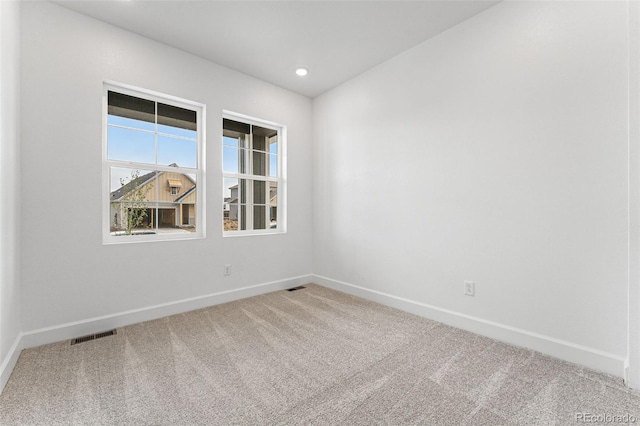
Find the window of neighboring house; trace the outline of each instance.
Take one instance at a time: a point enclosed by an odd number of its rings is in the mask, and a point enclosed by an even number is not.
[[[179,190],[182,186],[182,182],[180,180],[174,179],[168,179],[168,183],[170,188],[171,195],[178,195]]]
[[[104,83],[103,155],[103,242],[108,243],[194,238],[204,237],[204,137],[202,124],[204,120],[205,105],[153,92],[113,83]]]
[[[223,227],[225,236],[251,234],[269,234],[286,232],[285,216],[286,212],[285,197],[286,191],[285,180],[286,158],[285,147],[286,127],[268,122],[233,113],[226,112],[223,116],[223,133],[222,138],[223,156]]]

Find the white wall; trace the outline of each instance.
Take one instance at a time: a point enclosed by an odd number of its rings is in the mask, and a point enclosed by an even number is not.
[[[20,246],[19,242],[20,224],[20,178],[19,158],[20,124],[20,44],[20,4],[16,2],[4,2],[0,3],[0,392],[4,386],[19,352],[15,345],[21,330],[20,325],[20,279],[19,260]]]
[[[586,364],[620,375],[626,357],[628,176],[627,129],[627,4],[623,2],[504,2],[406,52],[314,100],[314,272],[322,283],[384,300],[398,300],[461,320],[460,324],[495,335],[570,359],[595,357]],[[476,281],[476,297],[463,296],[463,280]]]
[[[23,328],[26,334],[42,329],[121,313],[275,281],[283,285],[290,279],[311,274],[311,100],[169,47],[75,13],[52,3],[26,2],[23,6],[22,39],[22,252]],[[101,231],[101,145],[102,85],[105,78],[207,104],[206,191],[207,239],[116,245],[103,245]],[[229,110],[288,125],[288,233],[284,235],[222,238],[221,115],[223,109]],[[232,276],[223,278],[223,264],[232,264]],[[26,344],[42,343],[45,339],[32,340]],[[94,327],[105,325],[109,321],[98,321]]]

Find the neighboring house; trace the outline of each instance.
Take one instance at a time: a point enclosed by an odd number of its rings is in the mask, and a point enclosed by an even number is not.
[[[227,205],[229,206],[228,210],[229,210],[228,218],[231,220],[238,221],[238,186],[237,184],[229,188],[231,196],[228,199]]]
[[[136,178],[110,194],[111,212],[111,230],[116,232],[125,229],[125,209],[132,208],[147,208],[147,214],[142,225],[145,228],[154,228],[157,220],[157,227],[162,228],[194,227],[196,223],[196,182],[188,175],[176,172],[151,172]]]

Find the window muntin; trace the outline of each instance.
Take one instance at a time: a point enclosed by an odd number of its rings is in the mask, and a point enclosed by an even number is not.
[[[103,242],[108,243],[192,238],[204,236],[204,158],[203,133],[204,105],[139,89],[109,83],[105,84],[104,93],[105,110],[103,146],[104,205],[103,214]]]
[[[283,193],[285,188],[283,155],[284,149],[285,127],[230,113],[226,113],[223,120],[222,150],[223,158],[223,222],[224,236],[236,235],[285,232],[285,207]]]

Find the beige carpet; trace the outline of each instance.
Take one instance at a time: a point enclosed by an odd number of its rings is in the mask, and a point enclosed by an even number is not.
[[[45,425],[193,425],[314,424],[320,425],[427,424],[439,425],[562,424],[581,424],[576,415],[611,416],[634,416],[640,424],[640,394],[628,390],[618,379],[424,319],[319,286],[309,285],[305,290],[277,292],[119,329],[117,335],[72,346],[67,341],[24,351],[0,399],[0,425],[40,424]]]

